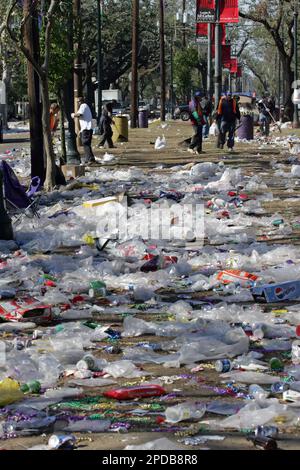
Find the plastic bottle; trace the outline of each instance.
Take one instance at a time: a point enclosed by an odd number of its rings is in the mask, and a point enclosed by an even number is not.
[[[277,427],[275,426],[268,425],[264,425],[262,426],[258,426],[255,430],[255,436],[262,436],[272,438],[276,438],[278,437],[279,431]]]
[[[255,447],[262,448],[260,449],[267,450],[277,450],[277,442],[273,439],[268,437],[262,436],[249,436],[247,439],[252,441]]]
[[[93,298],[98,297],[105,297],[107,294],[106,285],[104,282],[97,280],[90,282],[89,297]]]
[[[105,366],[106,360],[105,363],[100,359],[95,358],[92,354],[86,354],[81,360],[77,362],[76,367],[78,370],[82,370],[101,371]]]
[[[294,340],[292,344],[292,357],[291,357],[293,364],[298,365],[296,364],[300,364],[300,340]]]
[[[166,422],[175,423],[193,418],[199,419],[205,414],[206,408],[206,404],[197,406],[193,404],[184,403],[176,406],[169,407],[165,410]]]
[[[264,399],[268,397],[269,396],[269,392],[268,392],[262,388],[262,387],[257,384],[254,384],[250,385],[248,390],[249,394],[250,395],[255,399]]]
[[[215,362],[215,370],[220,373],[224,373],[228,372],[232,370],[233,366],[232,362],[228,359],[223,359]]]
[[[41,389],[41,383],[38,381],[31,381],[27,383],[21,385],[20,390],[24,393],[26,393],[39,394]]]
[[[68,432],[95,432],[93,433],[103,432],[107,431],[110,427],[111,423],[111,421],[107,420],[97,420],[85,419],[79,421],[71,422],[64,430]]]
[[[282,362],[279,358],[275,357],[274,357],[270,359],[269,364],[271,370],[275,372],[280,372],[284,370],[284,366]]]

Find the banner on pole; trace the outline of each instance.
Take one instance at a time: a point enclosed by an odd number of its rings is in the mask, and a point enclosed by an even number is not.
[[[208,23],[196,23],[196,40],[198,44],[208,44]]]
[[[238,59],[236,58],[231,57],[230,62],[230,68],[229,66],[230,73],[237,73],[238,71]]]
[[[230,69],[231,65],[231,45],[222,45],[222,66],[227,69]]]
[[[215,22],[215,0],[197,0],[196,22],[211,23]]]
[[[196,41],[198,44],[207,45],[208,43],[208,23],[197,23],[196,26]],[[225,24],[221,24],[221,43],[222,45],[226,45],[226,26]],[[211,40],[213,52],[214,55],[215,32],[215,24],[211,24],[211,34],[212,32]]]
[[[238,0],[219,0],[220,2],[220,22],[223,23],[238,23],[239,21],[239,11]]]

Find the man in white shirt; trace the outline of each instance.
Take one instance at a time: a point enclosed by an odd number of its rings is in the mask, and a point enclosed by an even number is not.
[[[91,146],[93,133],[92,124],[92,114],[89,106],[85,102],[84,97],[79,97],[78,100],[79,106],[80,106],[77,112],[72,114],[72,118],[79,118],[81,138],[85,153],[84,158],[84,163],[88,163],[95,162],[95,158]]]

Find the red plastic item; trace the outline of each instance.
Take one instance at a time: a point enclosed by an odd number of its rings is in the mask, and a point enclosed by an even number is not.
[[[167,393],[165,389],[158,385],[152,384],[154,385],[143,385],[130,387],[126,387],[110,390],[104,393],[104,397],[112,398],[120,400],[125,400],[139,398],[150,397],[155,396],[159,396],[163,395]]]
[[[296,336],[299,337],[300,337],[300,326],[299,324],[296,328]]]

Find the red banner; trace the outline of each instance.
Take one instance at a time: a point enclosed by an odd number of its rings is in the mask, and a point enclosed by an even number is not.
[[[197,43],[204,44],[208,44],[208,23],[197,23],[196,26],[196,31]],[[225,24],[221,24],[221,44],[224,45],[226,44],[226,26]],[[211,24],[212,37],[211,41],[213,45],[215,41],[215,24]]]
[[[231,65],[231,46],[229,45],[222,45],[222,66],[227,69],[227,68],[230,69]]]
[[[196,37],[197,43],[202,44],[208,44],[208,23],[196,23]]]
[[[208,23],[212,23],[215,22],[215,0],[197,0],[196,22]]]
[[[238,23],[239,21],[239,11],[238,0],[220,0],[220,22],[223,23]]]
[[[231,58],[230,63],[230,68],[229,66],[230,73],[237,73],[238,71],[238,59],[236,58]]]

